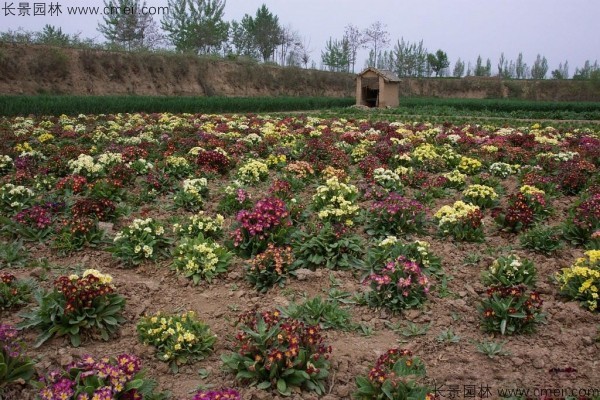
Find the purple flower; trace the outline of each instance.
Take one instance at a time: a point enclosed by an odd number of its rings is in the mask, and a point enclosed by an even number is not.
[[[217,390],[209,391],[202,391],[197,392],[193,398],[193,400],[241,400],[241,395],[236,389],[226,389]]]

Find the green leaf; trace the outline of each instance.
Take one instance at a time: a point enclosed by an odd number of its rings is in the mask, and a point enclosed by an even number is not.
[[[81,343],[80,336],[79,334],[75,334],[70,336],[71,343],[73,347],[79,347]]]
[[[507,324],[507,319],[503,319],[501,322],[500,327],[501,334],[504,335],[506,330]]]
[[[279,379],[277,382],[277,387],[278,391],[282,394],[286,393],[287,389],[287,384],[285,380],[283,379]]]
[[[257,385],[257,388],[261,390],[265,390],[271,387],[271,383],[268,381],[264,381]]]

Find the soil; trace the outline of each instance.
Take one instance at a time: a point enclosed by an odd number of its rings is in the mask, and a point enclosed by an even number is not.
[[[488,214],[486,220],[486,239],[484,243],[456,243],[431,235],[420,235],[410,238],[428,241],[434,254],[441,256],[445,272],[450,275],[448,296],[433,295],[422,309],[408,310],[400,315],[358,306],[350,306],[353,322],[365,324],[373,329],[372,335],[364,336],[356,332],[326,331],[326,339],[333,348],[331,374],[327,385],[328,393],[323,399],[348,399],[355,388],[354,377],[367,374],[377,357],[389,348],[397,346],[409,349],[424,361],[427,371],[427,383],[440,389],[442,395],[458,394],[453,398],[467,398],[472,388],[483,389],[482,398],[499,399],[498,390],[505,388],[554,388],[600,389],[600,345],[597,341],[600,314],[584,310],[579,304],[560,297],[551,277],[562,268],[569,266],[584,253],[582,249],[564,248],[551,257],[519,250],[514,235],[498,232]],[[118,292],[126,297],[125,323],[117,337],[108,342],[87,339],[79,348],[73,348],[65,338],[53,338],[37,350],[31,348],[28,353],[38,359],[37,368],[41,372],[63,365],[84,354],[109,355],[131,352],[140,356],[151,377],[159,381],[159,389],[171,391],[174,399],[190,399],[198,386],[237,387],[245,399],[278,399],[274,393],[238,386],[233,375],[221,369],[220,355],[230,350],[231,339],[235,332],[232,323],[241,312],[256,307],[262,310],[286,306],[291,300],[326,294],[333,282],[338,282],[340,290],[352,292],[363,290],[359,280],[349,271],[319,270],[303,274],[302,280],[292,278],[284,288],[275,288],[260,296],[244,279],[241,259],[236,258],[228,274],[210,284],[195,286],[169,269],[166,261],[125,270],[107,251],[85,250],[70,257],[57,257],[46,245],[29,246],[31,259],[47,257],[51,265],[64,267],[51,271],[57,275],[78,266],[98,269],[113,276]],[[539,277],[537,287],[543,297],[546,322],[534,334],[503,337],[484,333],[480,329],[477,307],[485,292],[478,276],[500,254],[508,249],[535,262]],[[170,373],[167,364],[156,359],[152,348],[139,343],[135,329],[138,317],[161,310],[168,313],[193,309],[218,337],[213,355],[206,359],[181,368],[177,376]],[[405,321],[430,326],[423,336],[404,337],[387,327]],[[477,351],[476,344],[483,341],[504,342],[504,350],[511,354],[491,358]],[[41,268],[8,271],[24,277],[46,278],[43,285],[49,285],[53,279]],[[554,203],[556,224],[562,220],[573,198],[559,197]],[[7,395],[8,399],[31,399],[34,394],[31,389],[15,387]],[[164,220],[169,214],[156,204],[145,208],[149,216]],[[438,342],[437,337],[449,328],[461,339],[456,343]],[[452,204],[453,198],[436,199],[429,216],[443,204]],[[15,323],[20,320],[15,313],[3,313],[3,323]],[[314,399],[316,395],[304,393],[292,395],[291,399]],[[504,182],[506,189],[517,186],[513,178]],[[26,332],[28,343],[35,341],[36,332]],[[480,260],[473,265],[465,262],[475,255]],[[209,371],[208,377],[200,378],[198,369]],[[571,367],[575,372],[557,372]]]

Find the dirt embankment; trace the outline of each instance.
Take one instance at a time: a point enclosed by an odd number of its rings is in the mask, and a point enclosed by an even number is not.
[[[296,68],[284,68],[272,65],[264,65],[249,61],[240,61],[205,58],[169,53],[128,53],[0,43],[0,94],[18,94],[131,95],[234,96],[306,96],[351,97],[355,96],[354,75]],[[415,78],[403,79],[400,86],[400,97],[415,96],[465,98],[509,98],[554,101],[600,101],[600,82],[553,80],[502,80],[498,78],[480,78],[471,77],[462,79],[446,78]]]
[[[106,95],[130,95],[265,96],[304,96],[349,97],[354,94],[353,75],[258,64],[253,62],[231,61],[165,53],[121,53],[96,50],[85,50],[39,46],[26,46],[0,43],[0,94],[41,94]]]

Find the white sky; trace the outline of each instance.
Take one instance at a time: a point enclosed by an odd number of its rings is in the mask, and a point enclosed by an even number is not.
[[[484,59],[491,58],[493,75],[497,72],[497,61],[502,51],[509,60],[515,60],[519,52],[523,53],[524,59],[530,67],[538,53],[548,58],[550,70],[557,67],[559,63],[568,60],[572,77],[576,66],[582,66],[585,60],[600,60],[600,0],[369,0],[365,1],[349,0],[227,0],[225,11],[225,20],[239,20],[246,13],[253,15],[264,2],[272,13],[278,16],[282,25],[289,26],[300,33],[306,42],[310,41],[311,57],[319,66],[321,51],[329,37],[340,39],[343,35],[345,25],[352,24],[362,29],[379,20],[386,25],[392,42],[390,48],[401,37],[410,42],[422,41],[430,53],[442,48],[448,55],[452,66],[458,57],[473,64],[480,53]],[[6,16],[3,7],[12,2],[15,7],[24,0],[0,0],[0,31],[22,27],[28,30],[39,30],[46,24],[61,26],[66,33],[81,33],[81,37],[92,37],[99,41],[104,40],[96,29],[100,17],[63,15],[59,16]],[[67,0],[30,0],[29,3],[60,3],[63,9],[68,6],[103,6],[102,0],[79,1]],[[167,6],[167,0],[146,0],[149,6]],[[356,69],[362,69],[367,52],[363,51]]]

